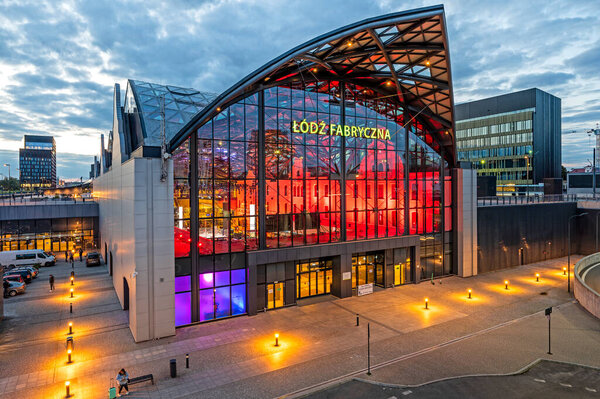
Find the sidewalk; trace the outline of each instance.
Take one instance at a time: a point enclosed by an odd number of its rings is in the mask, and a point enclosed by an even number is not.
[[[40,275],[45,292],[32,290],[15,302],[7,301],[8,320],[0,325],[0,392],[12,397],[16,394],[30,398],[64,397],[64,380],[69,379],[77,398],[105,397],[110,381],[123,366],[132,376],[153,373],[157,384],[134,385],[131,397],[204,397],[208,398],[241,397],[259,398],[279,396],[362,370],[366,365],[366,328],[370,322],[373,366],[431,347],[425,354],[375,370],[371,378],[398,383],[417,383],[447,376],[464,374],[469,370],[519,369],[513,365],[547,351],[547,324],[544,316],[535,315],[469,339],[463,337],[540,311],[549,306],[562,305],[553,313],[556,332],[556,359],[575,361],[577,356],[585,365],[600,361],[600,323],[583,313],[566,292],[566,277],[561,274],[567,259],[557,259],[465,279],[451,277],[441,280],[383,290],[367,296],[332,300],[179,329],[175,337],[135,344],[128,329],[126,315],[120,308],[105,268],[87,268],[76,265],[75,340],[74,363],[67,366],[64,342],[68,319],[68,276],[71,269],[64,264],[51,268],[59,282],[56,296],[47,292],[47,271]],[[573,331],[583,349],[561,352],[561,331]],[[172,357],[178,360],[178,379],[169,379],[169,361]],[[281,347],[273,347],[275,332],[280,334]],[[185,369],[185,353],[190,353],[191,369]],[[435,346],[459,338],[457,343],[439,348]],[[424,297],[429,297],[429,310],[424,309]],[[356,327],[356,312],[361,315],[360,326]],[[504,279],[510,280],[509,290],[504,290]],[[472,288],[473,298],[467,299],[467,288]],[[535,272],[541,273],[541,282],[535,282]]]

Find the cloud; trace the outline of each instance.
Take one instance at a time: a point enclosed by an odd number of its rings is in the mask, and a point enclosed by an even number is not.
[[[112,88],[115,82],[124,85],[128,78],[194,88],[204,91],[221,92],[276,56],[308,40],[344,25],[376,15],[436,4],[440,0],[377,0],[373,2],[336,0],[279,1],[275,0],[147,1],[98,0],[81,2],[22,0],[18,2],[0,2],[0,140],[4,148],[18,149],[23,133],[38,132],[54,135],[60,145],[59,153],[79,154],[90,162],[98,147],[99,135],[112,127]],[[566,2],[558,0],[508,1],[448,0],[445,4],[456,102],[464,102],[535,86],[562,97],[565,129],[591,127],[597,122],[593,99],[600,98],[600,78],[596,66],[600,61],[600,31],[594,27],[599,25],[600,5],[596,0]],[[78,171],[72,167],[61,167],[69,177],[85,176],[88,170]],[[565,158],[576,149],[567,141],[563,150]]]

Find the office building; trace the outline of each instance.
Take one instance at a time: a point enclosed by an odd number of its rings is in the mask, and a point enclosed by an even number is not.
[[[57,178],[56,171],[56,146],[54,138],[51,136],[25,135],[23,147],[19,151],[19,173],[21,188],[26,189],[49,187],[56,187]]]
[[[520,185],[529,185],[543,183],[543,178],[561,178],[561,99],[536,88],[526,90],[456,105],[456,140],[458,161],[470,161],[482,176],[495,176],[501,192],[517,192]]]

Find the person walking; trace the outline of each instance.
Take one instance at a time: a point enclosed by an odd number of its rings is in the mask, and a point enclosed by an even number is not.
[[[65,251],[65,262],[68,262],[69,260],[69,255],[68,251]]]
[[[80,247],[79,252],[79,261],[82,262],[82,257],[83,251]]]
[[[4,297],[8,297],[8,290],[10,286],[10,284],[8,280],[4,279],[3,282],[3,295]]]
[[[50,288],[50,292],[54,291],[54,276],[51,274],[50,273],[49,280]]]
[[[74,267],[74,257],[73,252],[70,252],[69,256],[69,260],[72,266],[73,269]]]
[[[116,379],[119,386],[118,392],[120,396],[122,391],[124,388],[126,392],[122,395],[128,395],[129,393],[128,387],[129,377],[128,373],[122,368],[117,375]]]

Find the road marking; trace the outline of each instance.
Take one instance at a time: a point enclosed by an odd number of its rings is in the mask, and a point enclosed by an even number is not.
[[[560,385],[564,387],[568,387],[570,388],[573,386],[570,384],[564,383],[560,383]]]
[[[597,392],[597,390],[592,388],[586,387],[585,389],[590,392]]]
[[[546,381],[542,379],[536,379],[538,378],[534,379],[534,381],[542,383],[545,383]]]
[[[405,396],[410,394],[413,392],[410,390],[408,390],[401,393]]]
[[[542,310],[537,312],[514,319],[477,331],[450,340],[442,343],[394,358],[372,366],[370,370],[375,370],[381,368],[413,358],[451,345],[475,337],[482,335],[527,319],[545,312]],[[325,381],[279,396],[280,399],[289,398],[296,398],[301,396],[305,396],[309,393],[316,392],[332,385],[337,384],[353,377],[367,372],[367,367],[363,369],[348,373],[344,375]],[[571,301],[565,302],[570,303]]]

